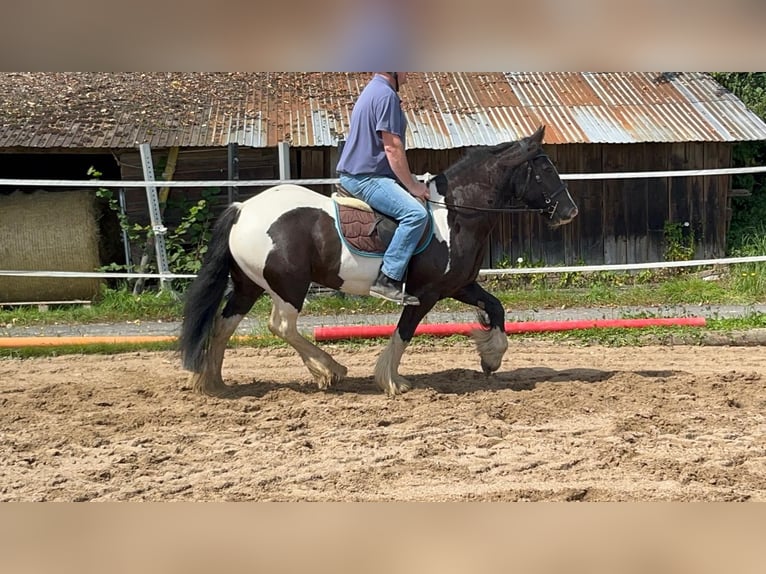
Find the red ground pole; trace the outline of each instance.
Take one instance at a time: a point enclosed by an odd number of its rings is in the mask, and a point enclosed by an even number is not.
[[[637,328],[657,326],[705,326],[707,320],[703,317],[684,317],[680,318],[611,319],[595,320],[536,321],[516,322],[505,322],[505,329],[508,334],[600,328]],[[359,325],[357,326],[344,326],[318,327],[314,328],[314,338],[318,341],[325,341],[358,338],[390,337],[395,329],[395,325]],[[453,335],[468,335],[472,330],[482,328],[478,323],[450,323],[446,324],[421,324],[416,328],[415,335],[448,336]]]

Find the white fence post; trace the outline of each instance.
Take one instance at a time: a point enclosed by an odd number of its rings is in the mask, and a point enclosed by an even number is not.
[[[290,147],[288,142],[279,142],[278,146],[279,158],[279,174],[280,180],[287,180],[291,179],[290,162]]]

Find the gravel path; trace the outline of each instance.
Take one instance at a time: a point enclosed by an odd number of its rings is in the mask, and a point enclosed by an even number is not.
[[[507,311],[506,318],[508,322],[590,319],[614,319],[637,316],[641,314],[651,317],[674,317],[703,316],[707,318],[724,318],[741,317],[756,313],[766,313],[766,304],[748,306],[688,305],[643,307],[605,307]],[[8,325],[0,325],[0,337],[61,336],[119,336],[142,335],[178,335],[180,322],[144,321],[133,321],[120,323],[96,323],[76,325],[43,325],[23,327]],[[396,324],[399,314],[388,313],[384,314],[347,314],[316,316],[304,315],[299,318],[299,328],[306,333],[311,333],[314,327],[321,326],[379,324]],[[474,322],[477,316],[472,312],[431,312],[426,317],[423,323]],[[264,322],[255,317],[246,317],[238,329],[239,334],[262,332],[266,327]]]

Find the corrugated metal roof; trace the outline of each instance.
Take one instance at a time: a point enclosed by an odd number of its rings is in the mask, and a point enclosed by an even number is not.
[[[353,103],[371,75],[360,73],[163,73],[49,73],[0,74],[0,148],[132,148],[145,141],[154,147],[216,147],[232,142],[251,147],[275,147],[280,140],[299,147],[334,146],[346,131]],[[546,143],[613,143],[766,140],[766,124],[705,73],[454,73],[411,73],[401,92],[409,124],[408,148],[439,149],[492,144],[518,139],[533,132],[541,124],[546,124]]]

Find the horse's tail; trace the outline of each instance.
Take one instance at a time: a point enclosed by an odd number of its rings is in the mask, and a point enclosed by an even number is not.
[[[208,339],[227,287],[230,268],[233,261],[230,251],[228,241],[231,229],[238,219],[242,203],[234,203],[222,213],[212,230],[212,236],[199,273],[186,292],[185,297],[183,319],[179,342],[183,368],[193,372],[202,372]]]

